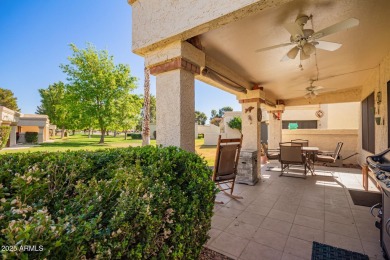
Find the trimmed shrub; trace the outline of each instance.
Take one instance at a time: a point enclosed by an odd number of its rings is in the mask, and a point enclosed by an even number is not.
[[[9,126],[0,126],[0,150],[4,148],[6,145],[8,141],[11,130],[11,127]]]
[[[197,259],[204,243],[208,240],[207,233],[210,228],[212,212],[216,190],[211,178],[211,172],[204,160],[195,154],[187,152],[175,147],[166,148],[147,146],[142,147],[93,151],[81,151],[50,153],[39,152],[25,154],[21,153],[0,155],[0,245],[17,246],[15,251],[1,251],[6,259],[140,259]],[[21,251],[19,246],[36,245],[37,251]]]
[[[25,135],[25,139],[27,143],[37,143],[38,141],[38,132],[26,132]]]
[[[142,139],[142,134],[138,133],[130,133],[126,135],[129,137],[131,137],[131,139]]]

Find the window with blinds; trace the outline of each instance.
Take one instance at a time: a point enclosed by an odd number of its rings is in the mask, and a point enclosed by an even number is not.
[[[367,151],[373,153],[375,153],[375,102],[374,93],[371,93],[369,96],[362,101],[362,148]]]

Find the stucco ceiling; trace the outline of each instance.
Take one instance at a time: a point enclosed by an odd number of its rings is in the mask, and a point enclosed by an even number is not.
[[[322,93],[360,86],[378,65],[383,58],[390,50],[390,0],[377,0],[373,1],[363,0],[322,0],[318,1],[306,0],[296,0],[277,8],[269,9],[201,35],[200,39],[206,54],[218,60],[251,82],[261,84],[267,92],[271,92],[280,99],[289,99],[303,96],[310,80],[318,78],[316,65],[318,65],[319,79],[314,85],[323,86]],[[289,42],[290,35],[282,25],[292,23],[299,15],[313,15],[312,23],[314,31],[318,31],[324,28],[352,17],[359,20],[360,24],[356,27],[321,38],[321,40],[341,43],[342,47],[334,52],[317,49],[316,55],[311,55],[310,59],[302,61],[303,71],[298,68],[300,63],[299,56],[294,60],[280,62],[281,58],[294,46],[289,46],[257,53],[254,50],[278,44]],[[312,28],[310,20],[304,28]]]

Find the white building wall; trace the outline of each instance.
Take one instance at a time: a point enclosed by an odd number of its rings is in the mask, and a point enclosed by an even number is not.
[[[327,129],[359,129],[359,120],[360,112],[359,114],[360,107],[360,103],[356,102],[347,103],[331,104],[328,105],[328,124]]]

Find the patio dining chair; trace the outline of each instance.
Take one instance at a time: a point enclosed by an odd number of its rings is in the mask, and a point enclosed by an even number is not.
[[[240,196],[233,195],[234,186],[237,173],[237,167],[241,148],[242,140],[242,134],[241,138],[231,139],[221,139],[221,136],[219,136],[218,141],[215,162],[212,179],[216,184],[221,191],[228,196],[234,199],[244,199]],[[221,204],[223,202],[215,202]]]
[[[302,177],[306,178],[307,168],[306,158],[304,154],[302,154],[302,143],[284,142],[286,143],[280,143],[280,155],[281,171],[280,176],[295,177]],[[284,175],[284,173],[288,173],[290,166],[291,165],[299,165],[303,166],[304,170],[304,174],[303,176],[299,176],[295,174]]]
[[[294,139],[290,141],[294,143],[299,143],[303,145],[301,146],[308,147],[309,145],[309,141],[304,139]]]
[[[268,145],[264,143],[262,143],[263,150],[269,161],[270,160],[279,160],[280,154],[280,150],[278,149],[268,148]]]
[[[336,148],[334,152],[330,154],[329,152],[321,152],[321,154],[317,154],[315,157],[315,162],[319,162],[324,164],[331,163],[335,163],[335,162],[338,158],[340,154],[342,146],[343,146],[343,142],[338,142],[336,146]]]

